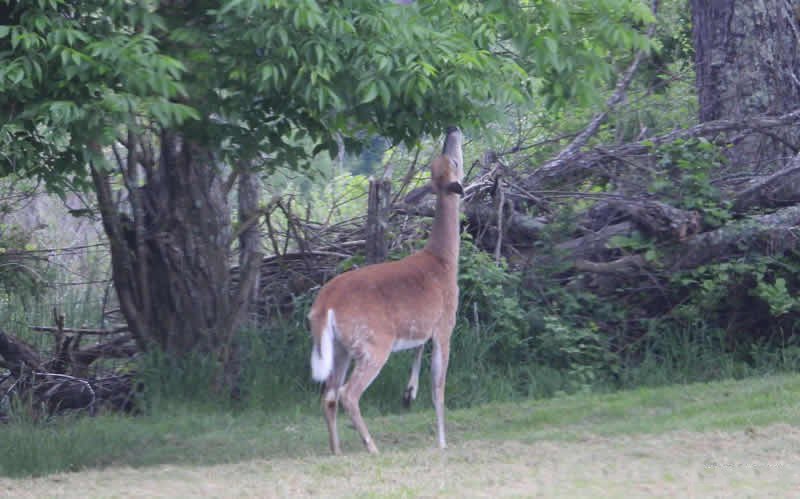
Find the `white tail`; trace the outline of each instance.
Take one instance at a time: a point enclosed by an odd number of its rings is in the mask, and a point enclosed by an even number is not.
[[[329,309],[327,315],[327,320],[318,341],[315,341],[312,349],[311,362],[312,378],[316,381],[321,382],[327,379],[333,367],[333,346],[335,322],[335,315],[333,309]]]
[[[331,450],[336,454],[341,453],[336,423],[337,408],[340,400],[369,451],[376,454],[377,448],[360,414],[359,399],[378,374],[392,351],[415,348],[416,352],[409,381],[404,393],[404,402],[409,403],[416,398],[419,374],[424,344],[432,340],[432,393],[436,416],[439,448],[445,448],[444,403],[444,389],[449,357],[450,339],[455,321],[458,298],[457,272],[460,239],[459,210],[463,172],[461,148],[462,136],[456,127],[447,130],[443,154],[431,163],[431,181],[425,191],[437,194],[436,211],[429,239],[424,249],[398,261],[368,266],[337,276],[320,290],[309,314],[314,345],[311,361],[313,379],[324,380],[323,409],[329,432]],[[349,379],[345,380],[351,361],[355,364]]]

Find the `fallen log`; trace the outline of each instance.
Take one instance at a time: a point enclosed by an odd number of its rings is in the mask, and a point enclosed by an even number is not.
[[[576,269],[587,273],[614,274],[625,279],[633,277],[645,270],[651,273],[665,272],[670,274],[675,272],[689,270],[712,263],[720,263],[738,258],[760,255],[779,255],[800,248],[800,206],[791,206],[770,214],[753,216],[745,219],[734,221],[720,228],[692,236],[681,242],[663,246],[658,259],[650,261],[646,260],[639,255],[629,255],[609,261],[597,257],[607,255],[607,249],[594,245],[587,251],[588,245],[571,242]]]
[[[580,260],[600,260],[610,251],[608,244],[609,240],[616,236],[622,236],[631,234],[635,228],[631,222],[622,222],[604,227],[594,232],[590,232],[583,236],[557,244],[555,249],[566,259],[575,261]]]
[[[102,358],[127,358],[139,352],[130,335],[123,336],[79,350],[68,350],[65,354],[46,361],[43,356],[30,345],[15,336],[0,330],[0,365],[10,372],[0,382],[0,387],[7,385],[2,393],[2,399],[13,396],[32,401],[34,410],[43,409],[48,415],[70,410],[85,410],[92,414],[101,409],[130,412],[134,409],[134,395],[141,388],[136,386],[134,373],[115,374],[103,376],[88,376],[89,365]],[[56,345],[57,352],[60,347]]]
[[[141,387],[136,388],[134,375],[130,373],[96,378],[82,378],[51,373],[35,372],[32,382],[34,398],[34,402],[47,408],[48,414],[57,414],[65,411],[86,410],[91,416],[102,410],[108,410],[126,412],[131,412],[135,410],[135,398],[137,391],[141,391]]]
[[[718,229],[695,235],[670,250],[661,265],[672,271],[693,269],[709,263],[726,261],[744,256],[759,255],[779,255],[791,250],[796,250],[800,241],[800,206],[791,206],[766,215],[759,215],[732,222]]]
[[[754,208],[772,209],[800,203],[800,155],[798,153],[786,167],[765,178],[760,178],[750,183],[747,187],[736,194],[732,208],[735,213],[744,213]]]
[[[599,203],[591,208],[587,213],[587,227],[601,227],[606,226],[611,222],[629,221],[644,234],[653,237],[658,240],[672,240],[683,241],[689,236],[699,233],[702,227],[702,218],[698,212],[680,209],[660,201],[649,199],[614,199]]]
[[[504,213],[504,232],[511,242],[530,245],[536,240],[548,223],[543,217],[534,217],[515,210],[510,213]],[[498,219],[498,209],[487,204],[476,200],[464,207],[467,224],[478,229],[487,225],[497,225]],[[417,206],[413,207],[403,206],[395,210],[395,215],[407,215],[433,217],[433,208],[428,206]]]
[[[22,340],[6,333],[0,329],[0,357],[7,368],[16,379],[23,376],[25,372],[37,369],[42,365],[42,360],[39,355],[33,347]]]

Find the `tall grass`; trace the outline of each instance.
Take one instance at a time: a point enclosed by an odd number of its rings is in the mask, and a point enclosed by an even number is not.
[[[773,347],[764,346],[746,355],[725,349],[723,332],[711,329],[700,321],[690,327],[661,328],[646,337],[610,371],[603,366],[585,366],[600,373],[588,384],[583,377],[576,381],[574,367],[567,369],[532,358],[525,362],[500,362],[492,348],[492,338],[500,335],[491,323],[477,327],[462,319],[453,333],[447,385],[447,405],[452,408],[465,408],[487,403],[525,399],[539,399],[582,391],[606,392],[639,387],[711,381],[796,371],[800,363],[800,349],[787,348],[777,353]],[[150,353],[139,366],[147,392],[145,398],[150,408],[166,407],[176,403],[239,410],[253,409],[269,413],[318,411],[319,385],[311,381],[309,369],[310,335],[302,319],[304,308],[300,307],[295,316],[277,321],[269,327],[245,330],[241,333],[239,346],[240,374],[236,382],[236,397],[229,400],[208,389],[215,376],[216,365],[204,358],[188,357],[178,362]],[[402,394],[408,379],[413,354],[409,351],[394,353],[363,397],[362,407],[365,414],[403,413]],[[419,395],[413,410],[430,409],[430,346],[425,353],[420,379]]]
[[[626,357],[615,384],[615,388],[633,388],[643,386],[657,386],[729,379],[741,379],[748,376],[794,372],[800,370],[800,348],[774,341],[751,343],[746,351],[738,351],[726,345],[726,332],[710,326],[701,319],[687,325],[674,325],[659,322]]]
[[[12,291],[0,289],[0,328],[38,345],[50,339],[40,333],[32,333],[29,328],[32,325],[53,326],[53,312],[64,316],[66,327],[99,327],[103,325],[103,312],[110,308],[110,299],[112,295],[109,279],[108,255],[99,249],[84,250],[80,253],[69,253],[54,256],[39,270],[44,281],[39,287],[29,292]]]

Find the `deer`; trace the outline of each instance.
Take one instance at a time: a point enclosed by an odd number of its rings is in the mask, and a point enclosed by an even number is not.
[[[378,449],[362,417],[359,405],[360,398],[377,376],[393,351],[415,349],[409,380],[402,397],[406,406],[416,399],[424,347],[428,340],[432,342],[431,364],[432,392],[439,449],[446,449],[445,422],[445,386],[452,332],[456,321],[459,293],[457,281],[460,235],[460,198],[463,194],[462,132],[456,127],[449,127],[446,131],[442,153],[430,164],[431,180],[427,185],[414,191],[406,197],[406,202],[413,203],[430,193],[436,195],[435,213],[429,238],[424,248],[400,260],[365,266],[339,275],[321,288],[308,314],[313,342],[310,362],[312,378],[322,383],[322,407],[328,430],[331,453],[340,456],[341,450],[336,421],[339,401],[347,412],[369,453],[377,455]],[[344,382],[352,362],[353,370]]]

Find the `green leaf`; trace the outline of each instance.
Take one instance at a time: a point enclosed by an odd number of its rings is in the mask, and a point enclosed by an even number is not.
[[[375,81],[370,81],[365,87],[364,92],[359,103],[364,104],[371,102],[377,98],[378,94],[378,90],[377,85]]]

